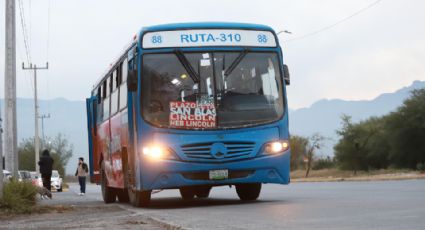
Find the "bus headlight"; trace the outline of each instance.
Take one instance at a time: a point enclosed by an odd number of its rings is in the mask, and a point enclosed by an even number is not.
[[[153,160],[159,160],[168,159],[175,160],[177,159],[173,151],[170,149],[169,148],[158,145],[154,145],[152,146],[147,146],[142,149],[142,155]]]
[[[267,154],[277,154],[282,153],[288,150],[289,148],[289,142],[286,140],[280,140],[282,141],[278,141],[270,142],[265,145],[264,152]]]

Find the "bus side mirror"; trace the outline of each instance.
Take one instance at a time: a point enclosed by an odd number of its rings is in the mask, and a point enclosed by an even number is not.
[[[290,85],[290,78],[289,69],[287,65],[285,64],[284,64],[283,68],[284,74],[283,72],[284,76],[284,80],[286,85]]]
[[[137,75],[137,70],[129,70],[128,75],[127,81],[127,85],[128,91],[132,92],[137,91],[137,80],[138,82]]]

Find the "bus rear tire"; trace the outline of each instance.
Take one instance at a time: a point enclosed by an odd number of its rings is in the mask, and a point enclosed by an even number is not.
[[[199,187],[195,189],[195,195],[199,198],[208,198],[212,187],[208,186],[202,186],[204,187]]]
[[[252,183],[250,184],[239,184],[235,185],[236,189],[236,191],[240,199],[240,200],[247,201],[251,201],[255,200],[259,197],[261,190],[261,183]]]
[[[116,195],[113,188],[107,186],[106,176],[104,170],[102,170],[101,184],[102,196],[105,203],[112,203],[116,201]]]
[[[150,190],[146,191],[139,191],[129,188],[128,191],[128,195],[130,203],[135,207],[145,207],[149,205],[151,198],[151,192]]]
[[[117,189],[117,195],[118,201],[122,203],[126,203],[129,202],[129,198],[127,189]]]
[[[189,200],[193,199],[196,194],[195,193],[194,189],[191,187],[181,187],[179,190],[182,198],[184,199],[182,200]]]

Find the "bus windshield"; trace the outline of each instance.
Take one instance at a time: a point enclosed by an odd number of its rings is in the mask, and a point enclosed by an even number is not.
[[[161,127],[183,129],[223,129],[253,126],[272,122],[280,119],[284,112],[283,109],[282,84],[277,53],[273,52],[253,52],[243,51],[241,52],[205,52],[144,54],[142,60],[142,113],[145,120],[154,126]]]

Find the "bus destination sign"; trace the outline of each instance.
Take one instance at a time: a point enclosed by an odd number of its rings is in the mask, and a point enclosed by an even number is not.
[[[201,30],[197,29],[195,30],[186,30],[166,31],[148,32],[143,36],[142,47],[146,49],[149,48],[158,48],[181,47],[191,47],[214,46],[240,46],[263,47],[276,47],[277,45],[275,38],[272,32],[268,31],[246,30],[232,30],[228,29],[224,30],[216,29]]]
[[[208,103],[186,102],[175,101],[170,103],[170,110],[169,121],[170,127],[179,128],[214,128],[216,125],[216,112],[215,107],[213,103]]]

